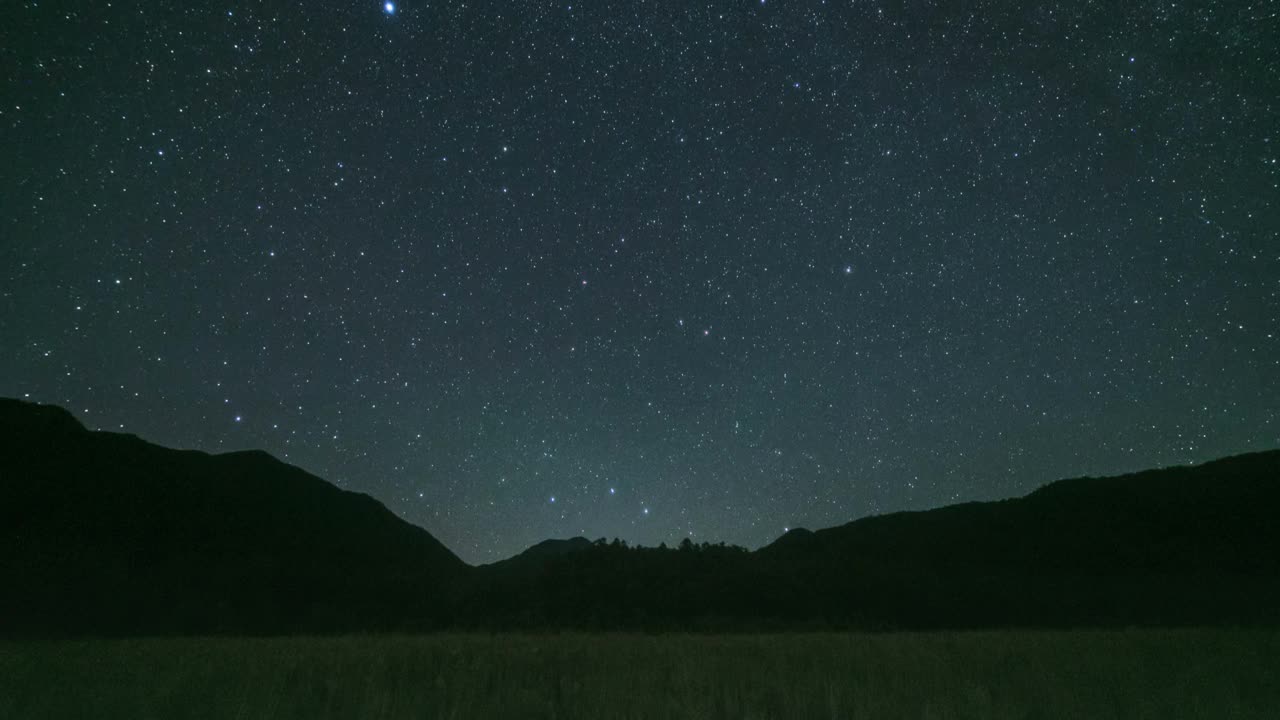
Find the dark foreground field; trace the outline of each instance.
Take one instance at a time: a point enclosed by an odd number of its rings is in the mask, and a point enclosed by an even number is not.
[[[1275,718],[1280,696],[1280,632],[1187,630],[1167,631],[760,635],[756,636],[642,635],[496,635],[258,639],[163,639],[0,643],[0,718],[588,718],[594,720],[613,718]]]

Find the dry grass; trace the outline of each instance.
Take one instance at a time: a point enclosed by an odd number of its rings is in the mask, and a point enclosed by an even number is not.
[[[916,634],[678,635],[467,635],[254,639],[216,638],[0,643],[0,718],[300,718],[548,718],[606,720],[613,718],[1220,718],[1274,718],[1280,706],[1280,631],[1179,630],[1175,631],[995,632]]]

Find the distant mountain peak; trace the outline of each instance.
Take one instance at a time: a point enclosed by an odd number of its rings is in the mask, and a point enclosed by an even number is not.
[[[581,535],[564,539],[548,539],[535,544],[515,557],[549,557],[578,551],[591,547],[592,542]]]

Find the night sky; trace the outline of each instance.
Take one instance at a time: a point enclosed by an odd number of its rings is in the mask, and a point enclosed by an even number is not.
[[[1280,26],[1275,2],[723,2],[376,2],[10,2],[0,10],[0,394],[67,406],[87,425],[208,452],[260,447],[344,487],[371,494],[473,563],[500,559],[546,537],[621,537],[633,543],[724,541],[757,547],[795,526],[824,527],[876,513],[1017,495],[1060,477],[1121,472],[1280,446]]]

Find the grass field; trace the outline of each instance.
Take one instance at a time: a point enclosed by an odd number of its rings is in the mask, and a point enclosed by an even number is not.
[[[254,639],[197,638],[0,643],[0,718],[300,718],[584,718],[1093,718],[1280,718],[1280,632],[1189,630],[1185,631],[993,632],[921,634],[818,634],[735,636],[663,635],[468,635]]]

